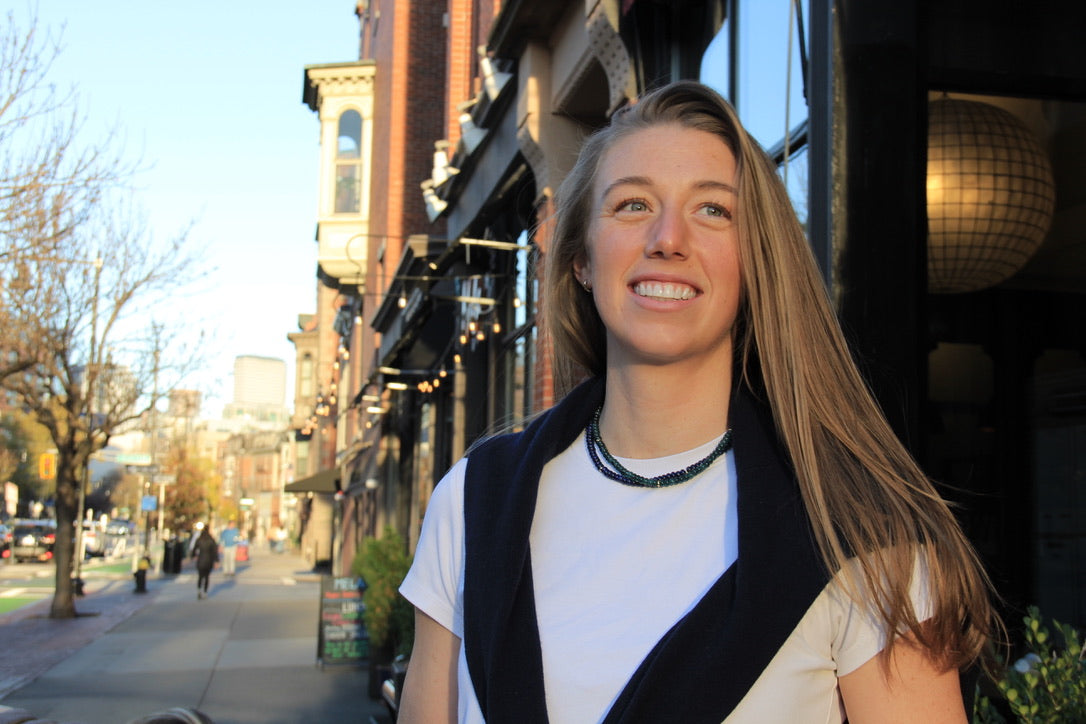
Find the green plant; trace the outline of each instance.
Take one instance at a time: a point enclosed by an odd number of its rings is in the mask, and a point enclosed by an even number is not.
[[[1052,621],[1052,625],[1059,636],[1054,636],[1044,622],[1037,607],[1030,606],[1023,620],[1025,624],[1024,631],[1028,652],[1004,670],[1002,677],[995,682],[1009,710],[1020,724],[1070,724],[1086,721],[1086,661],[1079,633],[1071,626]],[[974,715],[974,724],[999,724],[1006,721],[987,697],[978,697]]]
[[[362,578],[367,585],[362,599],[365,606],[363,619],[369,634],[372,649],[387,656],[388,660],[399,654],[409,654],[413,644],[414,626],[414,610],[410,603],[399,594],[398,588],[410,567],[412,558],[406,552],[406,547],[402,538],[393,528],[387,527],[380,538],[366,538],[352,560],[352,573]]]

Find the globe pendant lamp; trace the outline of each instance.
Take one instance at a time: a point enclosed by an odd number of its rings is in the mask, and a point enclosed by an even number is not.
[[[928,252],[928,288],[931,293],[959,293],[984,289],[1008,279],[1026,264],[1048,234],[1054,212],[1055,192],[1050,158],[1029,129],[1016,116],[996,106],[974,101],[944,98],[929,103],[927,182]]]

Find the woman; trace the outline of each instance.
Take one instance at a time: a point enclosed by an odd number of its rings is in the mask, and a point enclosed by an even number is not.
[[[401,721],[704,722],[965,722],[958,671],[976,661],[994,623],[985,576],[951,513],[887,425],[848,354],[807,243],[774,167],[720,97],[700,84],[681,81],[654,92],[614,117],[610,126],[590,138],[558,194],[555,237],[547,254],[545,319],[558,357],[585,369],[591,377],[519,434],[492,438],[472,450],[439,484],[428,509],[414,565],[401,590],[416,607],[416,642],[405,685]]]
[[[197,583],[198,599],[204,599],[207,595],[210,573],[215,564],[219,560],[218,545],[206,526],[203,526],[193,546],[192,556],[195,560],[198,576]]]

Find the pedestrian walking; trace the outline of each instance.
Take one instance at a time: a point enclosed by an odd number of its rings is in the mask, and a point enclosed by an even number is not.
[[[696,82],[677,82],[655,91],[613,115],[610,125],[590,138],[557,194],[543,281],[547,330],[555,351],[555,371],[578,370],[588,378],[519,433],[492,437],[471,449],[433,490],[412,567],[400,590],[416,607],[415,645],[406,677],[400,723],[725,721],[729,724],[918,721],[934,724],[966,722],[958,672],[977,661],[997,626],[986,576],[952,512],[895,435],[870,394],[850,354],[807,241],[776,168],[720,95]]]
[[[239,534],[235,519],[230,518],[227,525],[221,532],[220,537],[220,541],[222,548],[222,553],[223,573],[227,576],[233,576],[235,575]]]
[[[205,525],[201,529],[193,547],[192,557],[195,559],[198,576],[197,580],[198,598],[203,600],[207,595],[210,574],[215,564],[219,559],[218,544]]]

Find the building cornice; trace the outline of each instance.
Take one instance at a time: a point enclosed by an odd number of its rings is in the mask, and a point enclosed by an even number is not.
[[[333,96],[372,94],[376,67],[375,60],[363,60],[349,63],[317,64],[305,66],[302,101],[313,111],[318,111],[325,97]]]

